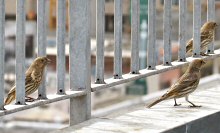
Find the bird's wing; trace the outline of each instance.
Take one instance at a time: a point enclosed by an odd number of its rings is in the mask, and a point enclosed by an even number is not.
[[[189,74],[184,74],[176,83],[171,86],[170,90],[168,90],[166,94],[169,95],[174,95],[181,91],[182,90],[190,86],[192,86],[196,84],[197,82],[198,84],[199,78],[197,74],[191,74],[187,73]]]
[[[28,75],[26,75],[25,80],[25,84],[29,83],[33,80],[32,76]]]
[[[30,74],[29,75],[26,71],[25,80],[25,84],[30,82],[34,79],[36,78],[36,73],[34,71]],[[11,93],[15,91],[16,86],[15,83],[11,89],[10,89],[9,93]]]
[[[41,81],[42,77],[42,73],[38,71],[33,70],[30,77],[33,79],[31,80],[37,81]]]
[[[188,44],[185,46],[190,47],[192,46],[193,38],[191,38],[187,43]]]
[[[210,32],[208,31],[205,31],[201,32],[201,43],[202,41],[202,40],[207,39],[208,35],[209,37]]]
[[[192,49],[193,45],[193,39],[190,39],[187,43],[186,48],[186,52],[188,52]]]
[[[9,94],[16,92],[15,91],[15,85],[13,85],[13,86],[8,93]]]
[[[193,38],[191,39],[187,42],[186,48],[186,52],[190,52],[188,51],[192,50],[193,46]],[[210,33],[209,31],[202,31],[200,37],[201,35],[201,42],[206,39],[207,39],[207,38]]]
[[[211,33],[208,31],[202,31],[200,37],[201,35],[201,40],[203,40],[207,38],[207,34],[208,35]],[[186,47],[191,48],[192,48],[193,44],[193,38],[191,38],[187,43]]]
[[[25,84],[31,81],[32,79],[32,77],[27,75],[25,77]],[[14,92],[16,88],[16,84],[15,83],[8,93],[11,94],[9,93],[14,93]]]

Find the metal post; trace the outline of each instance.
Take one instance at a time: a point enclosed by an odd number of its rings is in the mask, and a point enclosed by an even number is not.
[[[4,70],[5,54],[5,25],[4,27],[5,23],[5,0],[0,0],[0,86],[1,84],[0,89],[0,108],[1,110],[4,109]]]
[[[46,31],[46,15],[45,11],[46,1],[44,0],[37,0],[37,36],[38,52],[38,56],[46,56],[46,34],[47,36]],[[48,98],[46,96],[46,88],[45,79],[46,75],[46,71],[45,69],[44,74],[43,80],[38,90],[38,99],[44,99]]]
[[[96,40],[97,44],[96,51],[96,79],[95,83],[99,84],[103,84],[105,83],[104,80],[104,48],[105,32],[105,0],[96,0]]]
[[[16,104],[25,104],[25,16],[26,18],[25,11],[25,0],[17,0],[16,2],[17,6],[16,19],[16,69]]]
[[[131,28],[132,26],[131,31],[132,29],[131,34],[131,73],[134,74],[138,74],[139,72],[139,40],[140,36],[139,31],[139,25],[140,21],[139,23],[140,16],[139,12],[140,8],[139,9],[140,5],[140,1],[138,0],[131,0],[132,4],[131,2],[131,12],[132,10],[131,17],[132,17],[131,20]]]
[[[164,14],[163,18],[164,22],[163,25],[164,23],[163,32],[163,37],[164,53],[163,64],[166,65],[171,65],[172,55],[171,39],[172,23],[172,18],[171,14],[172,6],[172,0],[164,0]]]
[[[65,94],[65,69],[66,65],[65,56],[65,45],[66,29],[66,1],[64,0],[58,0],[57,7],[57,36],[56,40],[57,44],[57,78],[57,94]]]
[[[81,90],[86,90],[88,94],[80,97],[70,99],[70,125],[73,125],[84,121],[90,118],[91,116],[91,73],[90,71],[91,67],[90,63],[91,63],[90,39],[90,0],[71,0],[69,1],[70,21],[70,32],[69,36],[70,48],[69,50],[70,56],[69,60],[70,64],[70,89],[74,91]]]
[[[114,20],[114,40],[115,42],[114,47],[114,78],[117,79],[123,78],[122,77],[122,0],[115,0],[114,3],[114,13],[115,11]]]
[[[201,0],[194,0],[193,3],[193,57],[200,57],[200,48],[201,40],[200,36],[201,20]]]
[[[215,21],[215,0],[208,0],[207,3],[208,6],[207,11],[207,21]],[[214,54],[214,39],[212,43],[208,45],[207,52],[209,54]]]
[[[186,61],[186,33],[187,17],[187,0],[180,0],[179,3],[179,52],[178,57],[179,61]]]
[[[155,50],[156,42],[156,1],[154,0],[149,0],[148,9],[149,16],[148,17],[148,46],[147,51],[148,49],[148,54],[147,58],[148,57],[147,61],[148,69],[153,70],[151,69],[155,69],[156,63],[156,48]]]

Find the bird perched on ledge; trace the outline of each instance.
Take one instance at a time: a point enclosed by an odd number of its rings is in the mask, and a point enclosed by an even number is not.
[[[206,56],[208,55],[204,53],[204,51],[206,48],[214,39],[215,33],[214,35],[215,31],[215,28],[218,26],[217,23],[209,21],[210,22],[207,22],[202,26],[200,31],[201,35],[200,34],[201,40],[200,50],[201,49],[200,55],[205,56]],[[193,38],[190,40],[189,40],[186,46],[186,53],[189,54],[187,53],[192,53],[193,51]]]
[[[177,104],[176,99],[177,98],[185,97],[186,101],[193,105],[189,107],[201,107],[199,106],[198,106],[189,101],[188,97],[190,93],[194,92],[196,89],[199,83],[201,75],[200,72],[201,68],[205,62],[204,60],[200,59],[196,59],[192,61],[192,62],[189,66],[185,73],[178,79],[176,83],[174,83],[166,93],[157,100],[147,106],[149,108],[150,108],[160,102],[164,100],[173,99],[174,99],[175,103],[174,106],[178,106],[181,104]]]
[[[50,60],[46,57],[39,57],[34,60],[34,61],[28,69],[25,74],[25,97],[29,98],[30,99],[34,99],[27,96],[33,93],[37,90],[41,83],[43,76],[44,70],[48,63],[50,63]],[[5,101],[5,105],[10,104],[11,102],[15,100],[16,96],[16,86],[13,86],[9,92],[7,96]]]

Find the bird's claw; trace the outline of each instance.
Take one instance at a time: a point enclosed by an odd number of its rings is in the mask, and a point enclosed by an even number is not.
[[[198,105],[191,105],[188,107],[193,108],[199,108],[203,106]]]
[[[34,102],[35,100],[35,99],[30,97],[26,97],[25,102]]]
[[[202,56],[211,56],[209,54],[201,53],[199,54]]]
[[[4,107],[0,108],[0,110],[6,111],[4,110],[6,110],[5,107]]]
[[[174,106],[181,106],[181,104],[174,104]]]

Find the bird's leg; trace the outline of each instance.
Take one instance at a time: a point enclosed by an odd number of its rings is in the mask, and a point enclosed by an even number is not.
[[[175,97],[174,99],[175,103],[174,106],[180,106],[182,104],[177,104],[176,99]]]
[[[200,52],[200,55],[203,56],[211,56],[209,54],[205,54],[204,52]]]
[[[31,102],[35,101],[35,99],[31,97],[27,96],[24,97],[26,97],[25,102]]]
[[[4,106],[0,108],[0,110],[4,110],[2,111],[6,110]]]
[[[33,98],[28,96],[24,96],[28,99],[35,99]]]
[[[189,106],[190,107],[202,107],[194,104],[190,101],[189,100],[187,95],[185,98],[185,100],[191,104],[193,105]]]

